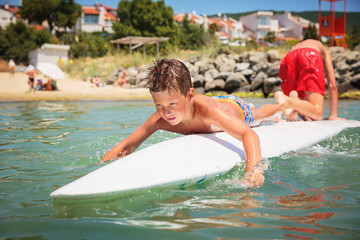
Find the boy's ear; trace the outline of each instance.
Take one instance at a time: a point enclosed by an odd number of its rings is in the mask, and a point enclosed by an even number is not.
[[[194,97],[195,93],[195,92],[194,88],[190,88],[187,95],[188,96],[190,100]]]

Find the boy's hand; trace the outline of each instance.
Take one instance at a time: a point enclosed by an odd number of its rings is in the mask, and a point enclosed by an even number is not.
[[[246,171],[244,176],[240,181],[248,188],[258,188],[262,186],[264,182],[265,178],[263,174],[263,170],[261,168],[257,167],[255,167],[252,171],[248,172],[247,173]]]

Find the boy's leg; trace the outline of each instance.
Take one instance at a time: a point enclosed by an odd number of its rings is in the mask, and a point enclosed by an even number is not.
[[[282,111],[277,105],[273,104],[267,104],[263,105],[257,109],[253,109],[254,122],[253,122],[252,126],[254,126],[258,125],[263,122],[272,120],[279,115],[281,115]]]
[[[291,108],[298,112],[299,113],[314,120],[321,120],[323,115],[323,110],[324,98],[325,97],[320,94],[306,91],[304,99],[298,99],[290,98],[280,91],[276,92],[275,97],[277,104],[280,108],[281,109]]]

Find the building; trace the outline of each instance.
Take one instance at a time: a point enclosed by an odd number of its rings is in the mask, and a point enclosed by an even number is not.
[[[18,13],[20,9],[16,6],[11,6],[7,3],[3,4],[5,5],[0,6],[0,26],[3,30],[4,29],[11,23],[16,23],[17,19],[20,19],[21,17],[19,13]]]
[[[110,33],[114,33],[112,28],[113,22],[117,21],[116,13],[116,9],[100,4],[96,4],[93,6],[82,6],[82,13],[75,26],[75,29],[86,32],[92,32],[105,31]]]
[[[216,24],[219,30],[215,33],[218,37],[223,39],[225,38],[229,40],[237,38],[246,38],[247,36],[243,30],[243,23],[232,18],[228,18],[225,14],[223,17],[207,17],[206,15],[200,16],[194,10],[192,13],[184,14],[183,13],[174,15],[174,20],[181,23],[186,15],[187,19],[194,24],[198,25],[202,25],[205,30],[207,30],[211,24]]]
[[[284,38],[285,37],[293,37],[301,40],[303,39],[304,31],[310,24],[311,22],[308,20],[297,16],[293,16],[290,12],[286,11],[282,14],[278,15],[277,16],[279,20],[279,23],[281,27],[280,30],[280,34],[282,34]],[[318,27],[318,24],[315,24],[316,27]]]
[[[267,11],[258,11],[251,14],[244,16],[240,17],[240,20],[243,24],[245,29],[250,32],[253,37],[257,40],[262,39],[264,39],[268,31],[269,32],[275,32],[275,36],[279,31],[279,21],[276,16],[273,15],[273,12]]]
[[[43,62],[52,63],[56,65],[58,64],[60,59],[65,63],[67,63],[68,59],[68,52],[71,46],[67,45],[46,44],[42,44],[41,48],[32,51],[28,53],[29,60],[29,64],[35,66],[35,67],[39,64],[37,63]]]

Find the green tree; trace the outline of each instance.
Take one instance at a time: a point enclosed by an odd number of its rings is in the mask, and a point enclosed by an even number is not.
[[[33,50],[39,47],[45,43],[54,43],[55,41],[52,36],[51,33],[45,30],[38,30],[30,28],[22,21],[17,21],[14,25],[14,23],[9,24],[5,30],[1,30],[0,39],[0,55],[3,59],[7,60],[11,58],[17,62],[28,63],[28,53]]]
[[[178,28],[173,19],[173,12],[172,8],[166,6],[164,0],[155,1],[147,0],[135,0],[131,1],[123,0],[118,4],[117,16],[120,20],[112,25],[115,33],[115,38],[120,38],[128,36],[162,37],[169,37],[169,41],[173,44],[177,41],[179,33]]]
[[[61,0],[61,4],[57,7],[55,14],[55,25],[61,27],[67,28],[71,28],[75,25],[77,20],[81,15],[81,6],[75,3],[74,0]]]
[[[354,49],[360,42],[360,37],[358,28],[356,24],[353,24],[353,26],[351,30],[347,36],[346,35],[346,40],[347,44],[350,49]]]
[[[180,25],[180,47],[184,49],[195,49],[199,48],[204,45],[204,30],[202,26],[200,26],[200,27],[196,25],[191,23],[188,19],[187,15],[186,15],[183,20],[183,21]]]
[[[76,58],[83,57],[101,57],[107,54],[107,53],[109,49],[109,41],[100,36],[99,37],[97,33],[90,33],[80,32],[77,36],[78,41],[69,38],[69,36],[65,37],[70,44],[70,54]]]
[[[270,31],[268,32],[267,32],[265,37],[265,41],[270,42],[270,43],[275,42],[275,32],[271,31]]]
[[[26,19],[31,23],[36,23],[41,25],[45,20],[49,27],[50,32],[52,31],[55,25],[62,27],[71,27],[75,25],[78,16],[80,15],[81,7],[72,0],[22,0],[22,7],[20,11],[22,18]]]
[[[310,23],[308,27],[308,28],[305,29],[304,38],[304,40],[309,39],[313,39],[318,40],[318,38],[317,29],[315,25]]]
[[[209,25],[208,32],[212,34],[213,34],[218,31],[219,31],[219,27],[214,23],[213,23]]]
[[[60,0],[23,0],[22,3],[22,8],[20,9],[20,13],[22,17],[22,18],[26,19],[31,23],[36,23],[41,25],[43,21],[47,21],[50,31],[52,31],[55,18],[55,12],[60,3]]]

